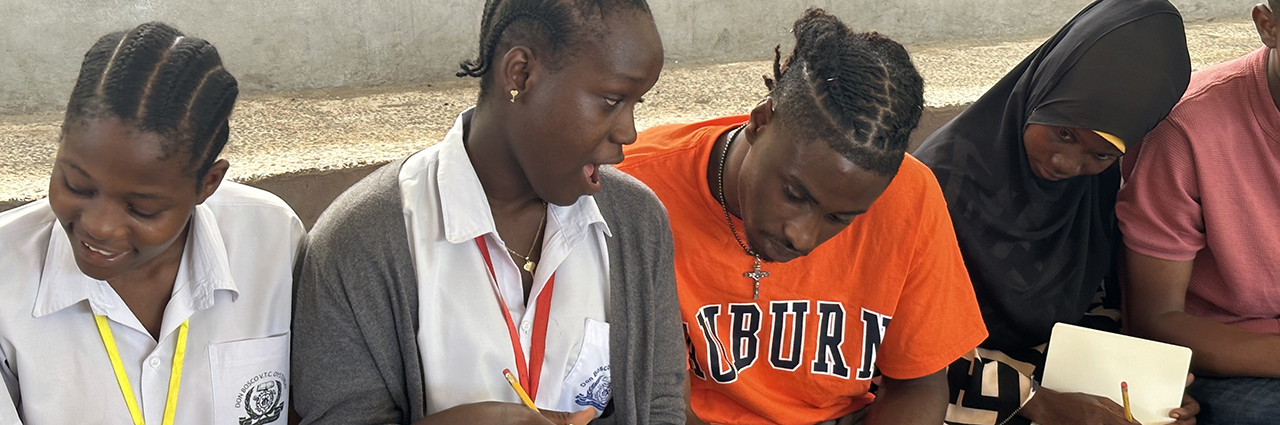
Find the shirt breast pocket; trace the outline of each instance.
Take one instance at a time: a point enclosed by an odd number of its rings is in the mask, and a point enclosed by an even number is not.
[[[560,400],[557,406],[559,411],[574,412],[594,406],[597,418],[602,414],[611,397],[609,342],[609,324],[588,318],[585,324],[583,342],[576,362],[563,381]]]
[[[209,344],[209,353],[213,394],[214,424],[251,425],[286,424],[288,419],[287,406],[290,382],[288,378],[290,337],[288,333],[268,337]]]

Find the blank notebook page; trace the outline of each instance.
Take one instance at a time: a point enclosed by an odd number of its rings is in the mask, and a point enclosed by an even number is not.
[[[1146,425],[1173,423],[1173,419],[1168,416],[1171,410],[1180,407],[1192,352],[1189,348],[1066,324],[1058,322],[1053,329],[1046,360],[1043,387],[1060,392],[1081,392],[1110,398],[1118,404],[1123,405],[1120,384],[1124,380],[1128,385],[1132,412],[1136,420]]]

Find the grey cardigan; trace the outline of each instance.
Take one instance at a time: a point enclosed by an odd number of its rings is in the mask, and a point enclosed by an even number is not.
[[[312,231],[295,290],[291,362],[292,404],[306,424],[408,424],[426,416],[425,391],[416,334],[419,326],[416,275],[409,251],[398,180],[402,159],[382,167],[347,190],[322,215]],[[685,424],[683,390],[686,362],[673,267],[673,246],[665,209],[646,185],[612,168],[601,168],[602,190],[594,197],[613,235],[606,242],[609,254],[611,283],[610,351],[611,357],[612,412],[592,424]],[[445,350],[449,347],[424,347],[429,350]]]

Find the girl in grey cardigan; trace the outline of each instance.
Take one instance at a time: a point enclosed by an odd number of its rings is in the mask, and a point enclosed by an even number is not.
[[[492,0],[486,3],[479,59],[463,63],[463,74],[482,78],[478,106],[461,114],[450,133],[438,144],[376,171],[333,202],[314,228],[297,283],[292,358],[293,402],[304,423],[351,423],[650,424],[683,424],[685,359],[672,266],[672,242],[664,208],[644,184],[604,166],[622,160],[621,146],[635,141],[633,107],[657,80],[662,64],[661,43],[646,4],[641,0]],[[509,368],[511,385],[502,375]]]

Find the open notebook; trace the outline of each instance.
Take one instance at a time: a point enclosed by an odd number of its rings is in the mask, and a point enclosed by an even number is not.
[[[1128,382],[1131,407],[1135,419],[1146,425],[1173,423],[1173,419],[1168,417],[1169,411],[1180,406],[1192,353],[1189,348],[1075,326],[1059,322],[1053,329],[1046,360],[1043,387],[1062,392],[1082,392],[1111,398],[1118,404],[1122,404],[1120,382]]]

